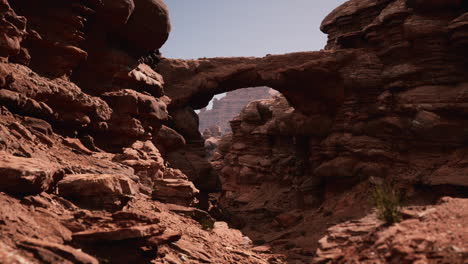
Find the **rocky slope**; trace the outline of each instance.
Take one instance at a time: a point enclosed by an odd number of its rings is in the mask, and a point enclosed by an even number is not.
[[[447,195],[464,197],[467,193],[468,147],[467,14],[467,1],[401,0],[349,1],[332,12],[323,22],[322,30],[330,35],[326,50],[267,56],[263,58],[216,58],[185,61],[162,59],[158,50],[167,39],[170,29],[167,8],[161,0],[88,0],[31,2],[24,0],[0,0],[0,263],[270,263],[351,262],[364,260],[359,250],[366,248],[369,262],[432,261],[436,258],[456,263],[466,258],[466,209],[466,199],[444,199],[444,203],[430,210],[438,198]],[[285,96],[249,104],[232,123],[233,135],[220,141],[220,153],[212,164],[208,161],[195,109],[205,107],[214,94],[254,86],[269,86],[279,91]],[[369,190],[375,185],[386,181],[393,182],[406,193],[411,204],[428,206],[429,213],[418,207],[406,215],[413,218],[393,227],[383,227],[375,220],[357,220],[371,212]],[[242,228],[243,234],[214,219],[198,205],[221,219],[229,220],[232,226]],[[423,240],[410,232],[421,229]],[[329,227],[348,220],[354,220],[335,227]]]
[[[329,229],[326,236],[319,241],[319,249],[313,263],[450,263],[466,263],[468,256],[468,251],[466,247],[468,238],[468,228],[466,223],[468,204],[465,199],[455,199],[444,196],[436,206],[413,207],[403,210],[405,220],[391,227],[385,227],[373,214],[358,220],[342,223]]]

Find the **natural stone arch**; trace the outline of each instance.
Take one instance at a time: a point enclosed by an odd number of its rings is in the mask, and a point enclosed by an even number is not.
[[[191,60],[163,59],[157,67],[165,79],[165,93],[173,100],[169,107],[173,109],[189,105],[195,109],[201,108],[207,105],[214,95],[247,87],[268,86],[282,93],[295,108],[302,112],[310,114],[319,113],[332,113],[342,104],[345,94],[345,86],[350,87],[346,83],[352,84],[358,82],[360,71],[367,71],[371,78],[377,79],[374,83],[378,83],[378,75],[371,72],[364,66],[370,58],[368,55],[359,59],[360,66],[355,64],[359,51],[334,51],[302,52],[279,55],[270,55],[260,58],[251,57],[231,58],[218,58]]]

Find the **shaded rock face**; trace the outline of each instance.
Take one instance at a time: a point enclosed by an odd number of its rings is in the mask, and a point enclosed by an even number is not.
[[[0,2],[0,6],[2,14],[0,22],[0,31],[7,33],[2,35],[0,47],[0,55],[5,58],[18,56],[21,51],[20,43],[26,35],[26,20],[24,17],[18,16],[14,10],[10,6],[7,0],[3,0]]]
[[[209,130],[214,127],[219,127],[222,134],[230,130],[230,127],[228,121],[232,120],[242,109],[246,105],[250,102],[261,99],[267,99],[271,97],[268,87],[260,87],[256,88],[247,88],[229,92],[223,98],[219,99],[213,98],[213,107],[209,110],[202,108],[198,114],[200,123],[199,128],[200,132],[204,133],[207,130]],[[210,131],[213,136],[218,136],[215,131]]]
[[[4,57],[10,57],[10,61],[28,65],[35,73],[30,73],[30,69],[8,64],[1,68],[4,79],[0,96],[3,103],[17,112],[44,119],[58,125],[67,135],[96,138],[95,144],[107,149],[117,150],[124,146],[130,145],[137,139],[150,139],[156,134],[164,121],[168,119],[166,106],[170,101],[164,94],[162,77],[152,69],[159,55],[158,49],[164,44],[170,31],[170,25],[167,8],[163,2],[154,0],[84,1],[67,2],[51,0],[39,3],[20,0],[11,1],[14,12],[5,0],[4,12]],[[110,134],[115,138],[111,141],[106,140]],[[76,86],[66,80],[71,79],[78,85]],[[14,78],[25,74],[25,78]],[[149,66],[140,62],[149,62]]]
[[[187,175],[190,181],[194,182],[197,188],[206,193],[219,191],[219,182],[217,176],[208,160],[208,156],[205,147],[205,140],[200,132],[198,128],[199,124],[199,119],[193,108],[186,106],[182,108],[169,109],[169,113],[172,118],[168,124],[176,134],[183,137],[184,144],[175,144],[176,148],[165,148],[163,155],[168,162],[172,167],[180,169],[183,173]],[[163,142],[169,142],[176,135],[172,133],[159,133]]]
[[[68,2],[49,0],[42,3],[32,3],[22,0],[16,0],[11,2],[15,10],[28,19],[28,39],[25,45],[32,55],[31,67],[35,70],[54,76],[70,75],[78,64],[86,60],[86,65],[102,66],[93,70],[115,68],[134,65],[139,57],[160,48],[168,38],[170,27],[167,8],[161,0],[131,0],[101,1],[97,0]],[[99,57],[104,59],[100,62],[95,58],[96,52],[103,52]],[[152,23],[152,27],[144,26],[148,23]],[[141,36],[145,36],[144,41]]]
[[[320,118],[313,119],[295,111],[283,96],[279,95],[273,99],[255,101],[250,103],[242,110],[237,118],[231,121],[232,135],[227,135],[221,139],[219,151],[221,156],[212,163],[219,169],[223,194],[221,201],[224,207],[239,210],[237,214],[241,214],[243,207],[256,207],[272,215],[293,209],[310,208],[318,205],[320,195],[317,192],[321,183],[320,178],[314,179],[310,177],[312,172],[309,166],[310,153],[308,141],[310,136],[314,135],[318,137],[326,135],[331,127],[331,120]],[[260,200],[256,200],[257,196],[265,196]],[[266,195],[266,189],[270,189]]]

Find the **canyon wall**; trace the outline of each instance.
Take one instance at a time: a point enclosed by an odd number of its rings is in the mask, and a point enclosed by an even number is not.
[[[466,105],[467,99],[467,66],[465,38],[467,6],[464,1],[388,1],[349,1],[333,11],[322,23],[321,29],[329,35],[329,42],[326,49],[318,52],[303,52],[280,55],[272,55],[261,58],[219,58],[192,60],[179,60],[163,59],[157,67],[165,77],[167,94],[174,100],[169,108],[189,105],[195,108],[206,105],[213,95],[251,85],[266,85],[281,92],[295,111],[304,115],[308,122],[317,122],[315,126],[290,133],[306,137],[309,159],[306,165],[310,176],[319,180],[368,178],[372,176],[384,178],[388,176],[428,185],[443,185],[466,186],[464,161],[467,139]],[[343,163],[348,169],[342,171]]]
[[[355,252],[365,246],[381,261],[400,263],[434,258],[433,247],[427,246],[412,254],[413,244],[436,245],[432,241],[392,236],[401,228],[416,230],[421,227],[441,224],[441,220],[453,216],[442,229],[452,232],[467,230],[464,212],[466,199],[442,199],[439,206],[431,206],[443,195],[466,197],[468,182],[468,63],[467,59],[468,3],[462,0],[351,0],[334,10],[323,22],[321,29],[330,36],[326,48],[320,51],[251,57],[186,60],[162,58],[159,49],[167,39],[170,29],[167,6],[160,0],[49,0],[39,3],[23,0],[0,0],[0,239],[0,263],[301,263],[344,263],[364,258]],[[209,163],[195,110],[205,107],[214,95],[247,87],[267,86],[281,92],[282,96],[249,103],[231,123],[232,133],[220,139],[218,154]],[[384,182],[392,182],[402,190],[413,205],[424,205],[404,214],[409,220],[386,230],[375,217],[356,221],[370,212],[369,189]],[[466,232],[461,232],[451,246],[444,237],[450,234],[423,227],[424,237],[442,237],[437,257],[449,263],[461,263],[467,254],[462,244],[468,240]],[[212,216],[226,220],[245,233],[231,229],[225,222],[216,222]],[[371,239],[380,236],[387,245],[382,251],[380,244]]]
[[[467,174],[468,134],[467,111],[468,71],[466,42],[468,5],[466,1],[423,1],[386,0],[382,1],[349,1],[337,8],[322,22],[321,29],[330,36],[325,50],[266,56],[262,58],[217,58],[193,60],[177,60],[163,59],[158,67],[166,78],[166,91],[174,99],[172,107],[188,104],[195,108],[205,106],[213,95],[247,86],[268,86],[282,93],[285,97],[250,103],[231,124],[233,134],[224,137],[219,144],[220,155],[212,164],[220,175],[222,194],[218,197],[227,217],[253,239],[255,243],[272,245],[277,251],[287,251],[293,259],[307,261],[307,256],[315,254],[309,250],[322,245],[317,244],[328,224],[363,216],[371,210],[370,191],[374,186],[384,183],[394,184],[406,194],[409,203],[434,203],[438,197],[449,195],[466,197],[468,182]]]

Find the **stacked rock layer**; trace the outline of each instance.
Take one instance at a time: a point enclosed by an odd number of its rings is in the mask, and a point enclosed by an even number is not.
[[[442,195],[466,196],[468,164],[468,67],[467,62],[468,2],[461,0],[351,0],[334,10],[324,21],[321,28],[330,35],[326,50],[267,56],[263,58],[214,58],[194,60],[161,59],[159,51],[171,31],[167,8],[161,0],[98,0],[48,1],[0,0],[0,263],[275,263],[315,263],[363,261],[364,256],[346,254],[360,251],[366,245],[372,261],[399,263],[429,260],[435,256],[455,264],[466,259],[466,232],[453,236],[456,227],[466,231],[466,200],[444,198],[439,206],[419,207],[403,215],[408,219],[393,228],[382,227],[376,219],[363,218],[371,209],[368,199],[370,188],[383,182],[392,182],[407,193],[409,202],[419,204],[433,203]],[[215,94],[257,86],[271,87],[285,96],[251,103],[231,122],[232,134],[219,141],[219,151],[209,163],[195,110],[205,107]],[[417,233],[401,238],[399,230],[415,230],[419,228],[433,238],[420,240]],[[227,219],[252,239],[212,218]],[[430,226],[449,231],[435,233]],[[351,220],[327,230],[329,226]]]

